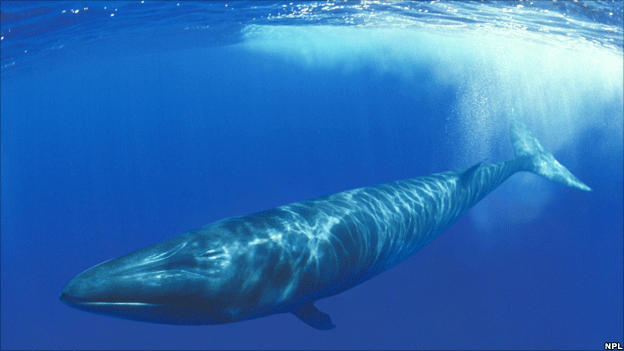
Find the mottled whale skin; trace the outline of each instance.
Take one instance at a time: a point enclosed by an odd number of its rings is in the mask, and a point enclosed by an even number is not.
[[[314,307],[314,302],[347,290],[385,271],[410,257],[439,235],[468,210],[517,171],[528,171],[565,185],[587,191],[591,190],[546,152],[531,132],[512,116],[510,120],[510,133],[516,157],[508,161],[492,164],[479,163],[467,169],[450,171],[352,190],[286,205],[249,215],[224,219],[191,231],[172,239],[102,263],[82,273],[68,283],[61,295],[61,300],[70,306],[86,311],[127,319],[158,323],[190,325],[231,323],[281,313],[292,313],[312,327],[322,330],[335,328],[329,316]]]

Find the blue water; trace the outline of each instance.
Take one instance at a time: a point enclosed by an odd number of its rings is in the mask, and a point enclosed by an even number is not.
[[[623,342],[623,75],[622,2],[371,3],[255,2],[209,3],[177,2],[2,2],[1,7],[1,332],[3,349],[239,349],[243,348],[336,349],[603,349],[605,342]],[[497,162],[513,157],[506,121],[512,107],[548,150],[595,191],[588,193],[567,188],[528,173],[516,174],[430,244],[402,264],[357,287],[315,304],[338,326],[330,332],[316,331],[289,314],[218,326],[165,326],[104,317],[66,307],[57,297],[67,282],[85,269],[109,259],[166,240],[213,221],[349,189],[469,166],[482,160]]]

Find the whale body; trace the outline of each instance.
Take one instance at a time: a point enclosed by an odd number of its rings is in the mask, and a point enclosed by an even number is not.
[[[528,171],[564,185],[587,191],[592,190],[573,175],[542,147],[533,134],[511,114],[510,134],[516,157],[508,161],[491,164],[477,163],[471,167],[356,189],[295,203],[248,215],[224,219],[188,232],[180,236],[102,263],[81,273],[67,284],[59,298],[69,306],[86,311],[126,319],[158,323],[189,325],[230,323],[281,313],[291,313],[315,329],[326,330],[335,328],[329,316],[316,308],[313,302],[347,290],[387,270],[413,255],[445,230],[468,210],[513,174],[520,171]]]

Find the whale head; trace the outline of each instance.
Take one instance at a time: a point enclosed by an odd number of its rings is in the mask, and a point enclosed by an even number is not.
[[[223,242],[223,238],[227,233],[212,230],[208,234],[201,228],[172,239],[102,263],[83,272],[70,281],[62,291],[60,298],[65,304],[81,310],[120,318],[166,324],[221,324],[237,320],[230,311],[233,303],[231,291],[236,289],[232,276],[234,269],[231,256]]]

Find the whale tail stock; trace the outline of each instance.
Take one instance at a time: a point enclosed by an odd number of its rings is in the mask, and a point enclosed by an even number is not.
[[[489,193],[512,174],[518,171],[528,171],[560,184],[586,191],[593,190],[577,178],[564,166],[557,161],[552,154],[545,150],[532,132],[521,122],[516,119],[512,110],[510,121],[510,135],[515,154],[514,159],[492,165],[485,165],[483,160],[464,170],[459,176],[460,183],[465,187],[485,188],[478,197],[481,198]],[[335,328],[328,314],[322,312],[315,307],[313,301],[292,312],[295,316],[310,326],[318,330],[330,330]],[[489,166],[493,166],[502,173],[496,174],[490,174],[488,179],[489,169],[484,172],[479,172]]]
[[[591,191],[593,190],[576,177],[564,166],[559,163],[550,152],[545,151],[533,133],[522,123],[516,119],[512,110],[510,121],[510,135],[515,154],[516,159],[522,160],[522,170],[528,171],[539,175],[554,182],[574,188],[586,191]]]

